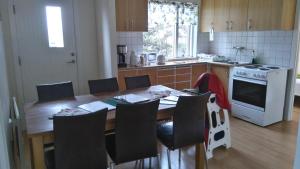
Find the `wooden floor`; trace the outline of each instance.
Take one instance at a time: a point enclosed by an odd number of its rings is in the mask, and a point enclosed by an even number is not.
[[[295,102],[294,115],[293,121],[289,122],[284,122],[272,125],[268,127],[264,128],[251,124],[235,118],[231,118],[232,148],[229,149],[221,148],[214,152],[214,158],[209,160],[209,169],[292,169],[295,151],[297,134],[298,122],[300,111],[300,100],[298,97]],[[183,150],[181,162],[178,162],[178,152],[176,151],[171,153],[172,169],[194,169],[194,159],[195,149],[191,147]],[[166,149],[160,146],[160,156],[161,154],[160,163],[162,169],[167,169],[168,167],[167,162]],[[128,163],[115,167],[118,169],[134,169],[135,163]],[[152,167],[156,169],[156,159],[152,159]],[[145,159],[145,168],[148,168],[149,161]]]

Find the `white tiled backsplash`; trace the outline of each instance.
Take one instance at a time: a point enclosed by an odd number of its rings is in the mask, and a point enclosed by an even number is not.
[[[293,37],[293,31],[262,31],[258,32],[221,32],[215,33],[214,37],[214,41],[209,42],[209,33],[200,33],[199,38],[198,52],[211,53],[225,56],[229,57],[233,60],[240,61],[247,61],[251,60],[253,55],[251,50],[255,50],[255,57],[257,57],[259,62],[263,64],[269,64],[283,66],[292,66],[293,64],[291,58],[292,45]],[[237,53],[235,49],[232,48],[236,46],[247,48],[242,52]]]
[[[200,33],[198,37],[198,53],[209,53],[226,56],[236,61],[248,61],[252,59],[253,55],[251,50],[255,50],[255,57],[257,57],[259,62],[263,64],[269,64],[283,66],[293,66],[291,53],[292,49],[293,31],[260,31],[258,32],[218,32],[214,34],[214,42],[209,42],[209,33]],[[143,53],[143,32],[119,32],[117,44],[126,44],[128,48],[128,56],[132,50],[136,52],[137,56]],[[236,46],[245,48],[247,49],[237,53],[235,49],[232,48]]]
[[[127,45],[128,50],[128,54],[129,56],[131,51],[135,51],[137,55],[138,55],[142,54],[143,50],[143,32],[119,32],[118,35],[117,44],[122,44]]]

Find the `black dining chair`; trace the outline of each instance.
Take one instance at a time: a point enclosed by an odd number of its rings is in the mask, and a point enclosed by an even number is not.
[[[180,149],[184,147],[199,144],[204,144],[205,115],[207,108],[207,104],[210,94],[211,93],[207,93],[200,96],[180,96],[175,109],[173,116],[173,122],[166,122],[159,124],[157,130],[158,138],[162,144],[169,148],[167,149],[168,163],[170,169],[171,167],[170,150],[175,151],[173,150],[179,149],[179,161],[181,157],[181,153]],[[205,155],[206,166],[207,168],[207,160]]]
[[[115,78],[102,79],[96,80],[90,80],[88,81],[90,92],[90,94],[94,94],[106,92],[112,92],[119,91],[119,88],[117,78],[113,77]]]
[[[73,86],[72,82],[61,82],[63,83],[47,84],[38,85],[36,86],[37,88],[38,98],[40,102],[47,101],[59,100],[60,99],[74,97],[74,93]]]
[[[129,90],[140,88],[150,87],[151,86],[151,82],[149,76],[150,75],[144,75],[140,76],[130,77],[125,77],[125,79],[126,89]]]
[[[54,140],[55,150],[45,151],[45,159],[46,165],[48,169],[107,169],[107,158],[105,144],[105,127],[107,114],[108,110],[105,109],[100,111],[93,113],[83,115],[73,116],[54,116],[53,120],[54,132]]]
[[[108,153],[112,160],[111,167],[110,169],[114,169],[114,165],[118,165],[122,163],[134,161],[141,160],[148,158],[154,157],[158,157],[156,135],[156,120],[159,103],[159,100],[151,101],[151,102],[135,104],[118,104],[116,108],[115,133],[106,136],[106,145]],[[158,163],[159,166],[159,160]]]

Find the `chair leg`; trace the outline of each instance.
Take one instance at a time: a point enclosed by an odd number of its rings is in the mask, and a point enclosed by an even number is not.
[[[170,155],[170,151],[171,150],[167,149],[167,153],[168,161],[168,165],[169,169],[171,169],[171,162]]]
[[[114,169],[114,163],[112,161],[110,164],[110,169]]]
[[[178,149],[178,158],[180,164],[181,161],[181,149]]]
[[[153,168],[152,167],[152,158],[150,156],[149,161],[149,169]]]
[[[160,163],[160,154],[158,154],[157,157],[157,168],[160,169],[161,168]]]
[[[205,143],[203,143],[204,149],[205,150],[204,153],[204,157],[206,169],[208,169],[208,161],[206,153],[206,147]]]
[[[134,169],[137,169],[138,165],[138,160],[136,160],[135,163]]]
[[[141,160],[142,165],[142,169],[144,169],[144,160],[145,159]]]

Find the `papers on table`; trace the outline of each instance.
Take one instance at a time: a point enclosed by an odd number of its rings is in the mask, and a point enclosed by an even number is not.
[[[171,105],[176,105],[179,98],[178,96],[170,96],[160,99],[160,104]]]
[[[177,102],[165,100],[164,99],[160,99],[160,104],[167,105],[176,105],[177,103]]]
[[[116,107],[106,103],[100,101],[96,101],[94,102],[90,102],[92,103],[85,104],[78,106],[80,108],[90,112],[96,112],[106,108],[108,108],[108,110],[112,110],[116,109]]]
[[[128,103],[135,104],[133,103],[138,103],[143,102],[151,100],[150,99],[134,94],[126,94],[128,95],[115,96],[114,98],[118,100],[124,101]]]
[[[179,98],[178,96],[169,96],[164,98],[163,99],[163,100],[170,101],[177,102]]]

